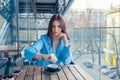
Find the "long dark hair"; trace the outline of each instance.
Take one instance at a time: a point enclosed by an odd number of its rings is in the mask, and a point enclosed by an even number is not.
[[[51,18],[49,22],[47,35],[52,39],[53,39],[52,36],[52,31],[53,23],[56,19],[57,20],[60,22],[61,29],[62,27],[62,32],[66,34],[67,38],[69,39],[67,32],[66,27],[65,21],[63,19],[60,14],[54,14]]]

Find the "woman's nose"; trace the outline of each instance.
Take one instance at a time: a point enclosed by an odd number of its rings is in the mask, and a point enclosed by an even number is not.
[[[55,27],[55,31],[59,30],[58,29],[58,27]]]

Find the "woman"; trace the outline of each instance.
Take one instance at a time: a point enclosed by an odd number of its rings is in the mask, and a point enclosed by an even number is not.
[[[67,40],[69,40],[68,35],[66,30],[66,26],[64,21],[62,17],[58,14],[56,14],[52,16],[49,23],[48,30],[47,34],[41,36],[41,38],[31,46],[25,49],[24,54],[25,52],[25,57],[30,61],[34,63],[36,63],[36,65],[41,66],[45,66],[52,63],[59,65],[64,65],[68,64],[72,61],[72,57],[70,51],[69,41]]]

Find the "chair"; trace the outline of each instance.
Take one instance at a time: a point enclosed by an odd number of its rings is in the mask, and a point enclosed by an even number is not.
[[[20,53],[20,57],[15,60],[15,65],[18,66],[30,65],[30,63],[26,58],[25,60],[24,53],[24,49],[27,47],[25,46],[24,46],[21,51]]]
[[[16,59],[15,64],[17,66],[24,66],[24,62],[25,58],[21,57],[20,57]]]

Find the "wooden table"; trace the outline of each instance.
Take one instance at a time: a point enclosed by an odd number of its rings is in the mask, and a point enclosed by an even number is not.
[[[44,68],[46,67],[31,66],[25,66],[21,69],[23,70],[22,73],[17,76],[15,76],[15,80],[94,80],[90,75],[83,70],[80,66],[76,65],[68,65],[66,66],[60,66],[58,67],[62,70],[58,73],[52,74],[48,74],[44,72]],[[17,67],[13,68],[15,69],[19,68]]]

